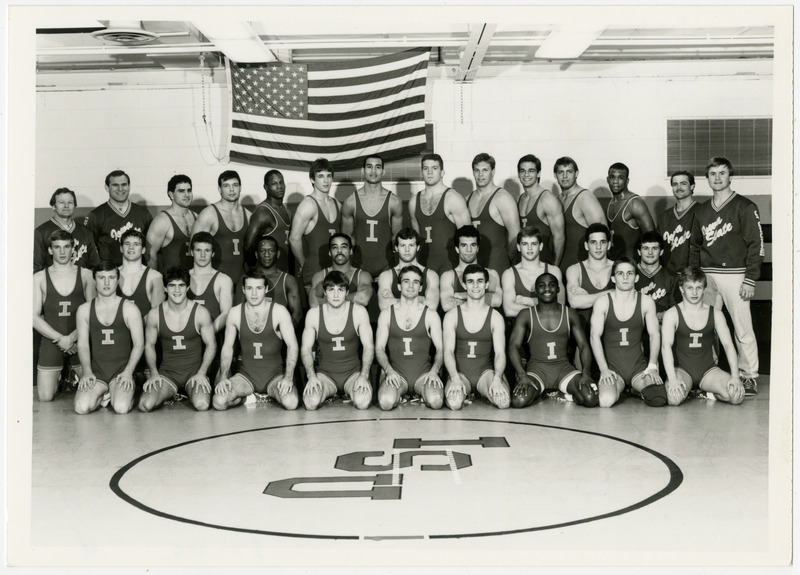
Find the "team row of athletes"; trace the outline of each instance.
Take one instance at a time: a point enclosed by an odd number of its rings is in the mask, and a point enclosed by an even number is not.
[[[370,373],[374,353],[381,368],[377,399],[382,409],[392,409],[406,392],[414,392],[430,407],[459,409],[473,390],[500,408],[527,406],[547,390],[557,390],[584,406],[612,406],[627,387],[653,406],[682,403],[693,387],[724,401],[740,403],[745,393],[736,369],[736,353],[721,312],[701,302],[706,280],[702,271],[690,268],[679,280],[682,302],[666,312],[662,336],[655,301],[635,290],[637,263],[624,255],[611,265],[611,289],[592,304],[589,339],[579,312],[560,303],[560,270],[543,265],[534,282],[533,298],[520,308],[507,341],[507,323],[491,304],[504,300],[493,290],[490,271],[474,263],[481,236],[473,226],[463,226],[455,237],[463,270],[454,271],[465,290],[443,298],[435,297],[435,275],[412,260],[381,275],[394,283],[382,301],[375,342],[368,310],[358,302],[353,277],[339,270],[327,270],[313,290],[321,295],[305,318],[300,349],[307,380],[302,397],[306,409],[315,409],[327,398],[344,392],[360,410],[369,407],[373,397]],[[103,261],[92,274],[71,263],[72,238],[63,230],[51,234],[53,265],[35,276],[45,312],[35,317],[35,328],[50,339],[47,305],[63,312],[84,298],[75,315],[75,338],[53,338],[46,347],[80,360],[76,370],[81,376],[75,398],[75,411],[86,414],[109,402],[121,414],[133,408],[135,370],[146,373],[139,361],[143,352],[149,372],[137,405],[148,412],[183,391],[198,410],[227,408],[264,393],[291,410],[299,405],[295,376],[298,353],[296,326],[284,295],[268,289],[267,275],[257,266],[240,280],[243,303],[223,311],[233,294],[208,289],[192,294],[192,282],[210,268],[214,245],[210,234],[200,232],[191,240],[195,264],[191,271],[176,265],[160,277],[167,300],[152,306],[146,298],[127,300],[118,287],[123,269]],[[585,235],[588,253],[606,256],[609,232],[602,224],[592,224]],[[141,261],[144,240],[140,232],[128,230],[122,239],[124,259]],[[541,237],[536,229],[526,228],[519,234],[518,245],[527,245],[523,260],[537,259]],[[403,255],[415,255],[419,241],[415,231],[406,228],[395,241]],[[727,374],[714,365],[713,343],[718,336],[736,376]],[[39,394],[48,388],[54,396],[58,379],[42,377],[59,373],[61,365],[43,371],[40,358]],[[268,235],[258,245],[268,272],[276,254],[276,241]],[[349,236],[336,234],[330,238],[331,253],[349,255]],[[512,393],[505,375],[507,344],[517,383]],[[580,371],[569,361],[571,342],[577,346]],[[662,346],[667,385],[659,377],[658,358]],[[592,360],[599,366],[599,386],[591,379]],[[441,321],[436,309],[440,301],[449,309]],[[445,387],[439,376],[443,361],[449,377]],[[76,286],[62,302],[61,291],[68,285]],[[225,290],[233,284],[227,280],[214,282]]]
[[[190,207],[192,201],[191,182],[186,176],[172,177],[167,189],[172,205],[149,223],[149,211],[129,201],[130,179],[123,171],[111,172],[105,180],[110,201],[90,211],[85,228],[63,215],[74,213],[74,193],[61,188],[53,196],[54,218],[38,228],[35,268],[48,261],[42,240],[50,230],[71,228],[77,239],[74,260],[91,265],[91,243],[98,246],[97,258],[121,264],[121,293],[135,298],[145,292],[153,305],[160,289],[159,278],[139,263],[125,262],[118,244],[126,231],[139,229],[147,238],[148,265],[162,269],[175,264],[198,268],[188,240],[203,231],[212,234],[212,267],[193,280],[195,293],[228,291],[248,264],[246,256],[263,251],[258,239],[268,232],[275,240],[276,268],[268,279],[270,291],[286,293],[293,300],[293,279],[284,272],[290,268],[290,251],[304,289],[296,290],[302,305],[289,305],[296,323],[308,305],[320,300],[319,283],[328,267],[350,273],[354,301],[368,305],[374,323],[392,277],[380,281],[403,218],[401,201],[381,185],[383,162],[378,155],[364,160],[364,186],[340,204],[330,195],[334,170],[324,158],[313,162],[309,174],[313,189],[291,216],[284,202],[285,186],[281,173],[273,170],[265,175],[266,200],[257,206],[252,216],[240,205],[241,181],[234,171],[223,172],[218,179],[220,199],[196,216]],[[592,218],[612,223],[611,251],[624,245],[626,256],[653,226],[645,202],[627,189],[628,169],[622,163],[610,166],[608,181],[613,197],[605,215],[593,195],[577,185],[577,165],[569,158],[560,158],[553,169],[562,191],[560,197],[538,186],[541,163],[533,156],[523,156],[517,166],[525,190],[515,207],[508,192],[494,185],[494,158],[480,153],[472,163],[477,189],[467,199],[443,185],[443,160],[435,154],[422,157],[423,189],[408,203],[412,226],[423,235],[415,262],[441,280],[440,295],[445,312],[464,285],[458,278],[474,248],[478,263],[489,264],[491,298],[511,317],[530,299],[536,271],[544,264],[558,264],[562,277],[566,276],[568,303],[579,309],[590,309],[598,293],[609,289],[611,259],[592,257],[586,232]],[[733,318],[745,386],[754,394],[758,358],[749,307],[764,250],[755,205],[730,190],[731,164],[724,158],[713,158],[705,171],[715,198],[699,206],[693,201],[694,177],[682,171],[670,178],[677,204],[659,217],[659,233],[666,243],[646,242],[642,247],[662,255],[654,260],[641,256],[637,272],[650,283],[639,288],[660,302],[660,313],[673,301],[669,270],[698,263],[709,276],[708,302],[728,308]],[[540,259],[522,259],[512,267],[511,245],[515,254],[526,250],[516,242],[519,228],[531,222],[540,230]],[[471,222],[481,229],[474,247],[458,245],[457,234],[445,235]],[[353,234],[354,243],[345,247],[361,270],[329,240],[339,229]]]

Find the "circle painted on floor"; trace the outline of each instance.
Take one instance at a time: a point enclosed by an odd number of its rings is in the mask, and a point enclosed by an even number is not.
[[[338,539],[431,539],[494,536],[567,527],[633,512],[666,496],[678,488],[684,479],[681,470],[669,457],[631,441],[591,431],[531,423],[483,419],[399,418],[344,420],[274,426],[217,435],[180,443],[143,455],[121,468],[111,479],[110,488],[124,501],[158,517],[206,527],[246,533],[292,537]]]

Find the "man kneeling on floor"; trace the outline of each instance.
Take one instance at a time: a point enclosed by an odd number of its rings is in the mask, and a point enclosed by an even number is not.
[[[142,318],[136,304],[117,295],[117,290],[120,274],[119,269],[111,262],[105,261],[100,263],[94,272],[97,296],[79,307],[76,315],[78,353],[82,368],[82,373],[75,396],[74,410],[79,414],[87,414],[110,403],[116,413],[128,413],[133,406],[135,388],[133,374],[144,348],[144,342]]]
[[[189,271],[179,265],[166,269],[163,279],[168,299],[147,314],[145,321],[145,357],[151,374],[144,387],[138,406],[140,411],[149,412],[159,407],[169,399],[178,396],[183,389],[197,411],[209,410],[211,401],[211,387],[207,373],[216,353],[216,340],[211,316],[206,307],[187,298],[190,280]],[[157,366],[156,341],[162,345],[162,362]]]
[[[510,406],[510,387],[503,374],[506,366],[505,345],[505,323],[500,313],[491,308],[485,298],[489,277],[488,271],[480,265],[470,264],[464,269],[462,278],[465,286],[467,298],[463,305],[459,305],[447,312],[443,321],[444,362],[450,377],[445,388],[445,399],[449,409],[460,410],[471,391],[475,390],[498,408],[504,409]]]
[[[244,303],[234,306],[227,315],[224,342],[221,354],[220,381],[216,384],[213,405],[215,409],[222,410],[241,404],[272,398],[289,410],[294,410],[298,406],[299,396],[293,380],[298,354],[298,345],[291,316],[287,308],[277,303],[266,301],[267,278],[258,268],[244,274],[243,283]],[[230,375],[234,354],[234,346],[237,336],[240,342],[241,357],[236,375]],[[281,354],[285,347],[286,351],[285,364]]]
[[[334,270],[327,273],[322,283],[325,300],[320,306],[311,308],[307,313],[302,339],[301,356],[307,375],[307,382],[303,394],[303,402],[306,410],[315,410],[327,399],[342,392],[351,399],[357,409],[368,409],[374,392],[369,380],[369,373],[374,354],[373,334],[366,308],[358,303],[347,301],[349,280],[342,272]],[[318,343],[317,363],[315,367],[312,349]]]
[[[612,280],[615,289],[595,301],[591,318],[591,346],[600,371],[598,396],[600,407],[611,407],[618,401],[623,391],[627,388],[639,395],[649,406],[660,407],[667,404],[666,391],[658,371],[658,357],[660,346],[660,332],[655,303],[651,297],[635,291],[634,286],[637,275],[635,262],[627,256],[623,256],[614,262],[612,269]],[[649,335],[650,353],[649,363],[645,358],[642,345],[645,332]]]
[[[535,306],[526,308],[518,314],[510,337],[509,357],[517,375],[517,383],[514,389],[511,403],[513,407],[526,407],[547,390],[558,390],[581,406],[594,407],[598,405],[596,387],[591,378],[591,350],[577,311],[558,303],[559,283],[555,275],[543,272],[534,282],[534,295],[538,302]],[[583,367],[583,374],[571,364],[568,358],[568,347],[570,337],[574,338]],[[527,365],[523,367],[521,352],[524,340],[528,343],[529,357]]]
[[[739,375],[737,354],[722,310],[710,306],[703,301],[706,284],[705,272],[691,265],[678,275],[678,285],[684,300],[666,311],[662,323],[662,357],[667,378],[666,389],[670,405],[680,405],[693,388],[699,389],[707,399],[716,399],[738,405],[744,400],[745,390]],[[717,366],[713,356],[713,345],[716,336],[725,351],[731,371],[727,373]]]
[[[433,409],[440,409],[443,403],[443,384],[439,376],[442,363],[442,338],[441,321],[437,313],[419,298],[425,272],[413,264],[402,268],[398,273],[399,301],[382,311],[378,319],[376,338],[376,357],[382,369],[382,373],[378,390],[378,399],[381,409],[390,410],[397,406],[402,396],[411,391]],[[435,357],[431,362],[431,348],[435,348]]]

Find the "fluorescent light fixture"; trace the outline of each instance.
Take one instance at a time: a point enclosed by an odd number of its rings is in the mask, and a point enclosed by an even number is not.
[[[251,26],[247,22],[239,21],[232,22],[209,20],[196,20],[191,23],[206,37],[227,57],[231,60],[238,63],[256,63],[273,62],[277,60],[274,55],[263,43]]]
[[[606,28],[574,28],[567,26],[554,27],[546,39],[539,47],[535,53],[535,58],[550,59],[567,59],[578,58],[603,32]]]

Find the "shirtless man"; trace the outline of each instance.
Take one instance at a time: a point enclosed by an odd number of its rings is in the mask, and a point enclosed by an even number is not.
[[[206,207],[198,216],[192,229],[192,236],[200,232],[209,232],[215,239],[217,246],[213,263],[214,267],[229,277],[233,282],[237,282],[244,273],[244,241],[248,223],[248,212],[241,204],[241,180],[237,172],[229,170],[221,173],[218,178],[218,188],[220,196],[220,200]]]
[[[513,198],[507,191],[494,183],[496,161],[493,157],[485,153],[479,153],[472,161],[473,176],[476,184],[476,190],[470,194],[467,201],[473,225],[481,231],[483,248],[477,261],[480,265],[501,274],[511,266],[512,259],[516,256],[516,237],[520,228],[519,214]]]
[[[420,289],[417,296],[418,301],[435,311],[439,304],[439,276],[432,270],[419,263],[417,259],[420,247],[420,235],[412,228],[403,228],[395,235],[394,244],[394,250],[399,260],[398,266],[384,270],[378,277],[378,290],[377,294],[379,309],[384,311],[400,301],[401,295],[399,271],[407,266],[412,266],[420,270],[422,276]]]
[[[119,269],[117,295],[133,302],[143,318],[149,311],[164,301],[165,297],[163,286],[162,274],[144,264],[143,259],[146,250],[145,245],[146,240],[144,234],[135,229],[131,229],[122,234],[121,242],[122,264]]]
[[[279,255],[276,263],[277,269],[283,272],[289,272],[289,256],[291,251],[289,241],[292,218],[288,208],[284,203],[286,187],[282,173],[273,169],[265,173],[263,186],[266,193],[265,199],[256,206],[252,214],[246,231],[244,244],[245,254],[245,261],[247,265],[254,265],[256,261],[255,251],[256,245],[262,237],[268,235],[274,238],[280,249]]]
[[[667,402],[667,394],[658,369],[658,357],[660,346],[660,331],[654,302],[649,296],[641,294],[634,289],[636,274],[636,263],[625,255],[613,263],[612,271],[613,291],[595,302],[591,319],[590,341],[593,353],[600,370],[598,397],[600,407],[611,407],[618,401],[623,391],[628,387],[640,395],[646,404],[655,407],[664,406]],[[646,333],[649,337],[649,363],[645,358],[643,351],[643,341]]]
[[[306,316],[301,349],[301,356],[307,375],[307,381],[303,394],[303,402],[306,410],[315,410],[327,399],[341,393],[350,398],[357,409],[367,409],[372,401],[373,389],[368,377],[374,356],[373,334],[366,309],[358,303],[347,301],[349,279],[339,271],[331,271],[324,278],[323,285],[325,300],[320,306],[310,309]],[[315,366],[312,349],[318,343],[317,366]]]
[[[609,246],[610,232],[605,224],[592,224],[586,229],[584,246],[587,252],[587,259],[568,267],[566,276],[567,296],[570,307],[578,310],[584,329],[588,331],[593,306],[595,301],[602,296],[613,291],[614,286],[611,278],[613,262],[607,256]]]
[[[400,269],[398,285],[401,299],[380,313],[377,329],[375,353],[382,370],[378,392],[378,401],[382,410],[387,411],[396,407],[402,396],[411,391],[433,409],[440,409],[444,399],[444,387],[439,375],[442,365],[442,332],[441,321],[436,311],[420,301],[420,291],[423,279],[422,271],[417,266],[409,265]],[[432,345],[435,349],[435,355],[432,362],[430,355]]]
[[[167,194],[171,203],[170,207],[158,214],[153,220],[147,233],[147,252],[150,256],[147,263],[152,268],[162,273],[169,267],[180,265],[186,268],[190,268],[192,259],[189,247],[191,232],[197,217],[190,207],[193,199],[192,184],[191,179],[185,175],[176,175],[169,179],[167,187]]]
[[[313,187],[312,193],[304,198],[298,206],[292,222],[290,236],[290,245],[296,261],[296,276],[301,278],[306,292],[311,291],[313,275],[331,263],[326,248],[330,236],[341,229],[341,211],[339,202],[332,196],[331,192],[334,173],[329,161],[324,158],[319,158],[312,163],[309,172],[309,177]]]
[[[540,260],[543,262],[554,265],[561,260],[564,252],[564,215],[561,202],[550,190],[540,186],[541,162],[536,156],[529,154],[520,158],[517,165],[518,175],[524,191],[518,199],[518,206],[522,227],[533,227],[538,229],[542,235]]]
[[[535,286],[536,279],[543,273],[549,273],[556,277],[559,288],[556,293],[558,303],[564,304],[565,298],[560,287],[562,283],[560,269],[555,266],[542,262],[540,256],[544,238],[538,229],[533,227],[523,227],[517,236],[516,247],[521,256],[520,262],[505,271],[502,275],[503,311],[507,319],[513,319],[524,309],[536,305]]]
[[[33,327],[41,336],[37,368],[37,394],[40,401],[52,401],[58,391],[59,379],[63,368],[68,364],[77,377],[81,376],[77,346],[76,312],[79,306],[95,297],[96,293],[91,271],[79,267],[72,262],[74,243],[72,235],[64,230],[56,230],[50,234],[48,252],[54,263],[33,275]]]
[[[518,316],[510,336],[509,357],[517,376],[517,383],[513,391],[511,405],[518,408],[525,407],[532,403],[547,390],[558,390],[581,406],[594,407],[598,404],[596,387],[591,377],[591,348],[576,311],[557,301],[557,296],[560,289],[558,280],[553,273],[543,273],[535,279],[536,305],[529,307]],[[574,339],[579,351],[583,372],[577,370],[569,360],[568,353],[570,336]],[[526,341],[528,346],[528,362],[524,366],[522,360],[522,346]]]
[[[424,189],[414,194],[408,204],[411,224],[423,239],[419,257],[420,262],[440,275],[446,270],[458,264],[455,256],[453,240],[455,231],[460,227],[471,224],[471,216],[465,200],[459,193],[446,186],[442,180],[444,174],[443,159],[437,154],[426,154],[421,161]]]
[[[476,263],[480,247],[481,234],[473,225],[467,225],[457,229],[453,241],[458,259],[458,264],[454,268],[443,272],[440,276],[440,301],[443,311],[447,312],[464,303],[469,299],[467,286],[463,275],[466,268],[471,264]],[[503,300],[503,293],[500,278],[496,270],[487,269],[488,283],[484,288],[484,296],[487,304],[494,308],[501,307]]]
[[[450,409],[459,410],[472,389],[502,410],[510,406],[510,390],[508,382],[503,374],[506,366],[505,343],[505,325],[501,314],[489,306],[486,301],[486,290],[489,280],[489,272],[475,263],[465,267],[463,276],[467,291],[467,301],[446,313],[443,322],[444,363],[449,376],[445,389],[445,401]]]
[[[277,268],[277,263],[280,259],[281,249],[277,240],[271,236],[267,235],[261,237],[256,246],[256,264],[255,269],[261,272],[266,277],[266,291],[265,298],[267,302],[277,303],[287,308],[295,326],[299,326],[303,314],[300,291],[296,278]],[[234,303],[243,303],[246,294],[243,290],[244,285],[239,285],[235,289]],[[243,284],[244,279],[239,284]]]
[[[647,206],[641,197],[628,190],[629,176],[629,169],[625,164],[618,162],[611,165],[608,170],[607,183],[612,194],[612,198],[607,207],[606,215],[612,234],[609,256],[613,261],[623,254],[635,260],[636,246],[641,234],[655,229],[654,221]]]
[[[227,316],[224,345],[221,354],[220,381],[216,384],[213,400],[214,409],[221,410],[266,397],[272,398],[287,410],[295,410],[300,400],[293,377],[297,361],[299,348],[292,319],[285,307],[277,303],[266,301],[266,277],[257,269],[245,273],[243,280],[245,302],[232,308]],[[241,356],[236,374],[230,375],[234,354],[234,346],[237,336],[240,342]],[[284,350],[286,359],[282,359]]]
[[[706,285],[705,273],[697,267],[688,267],[677,278],[683,301],[670,309],[664,314],[661,331],[662,358],[667,377],[665,384],[669,405],[680,405],[692,389],[699,389],[709,399],[716,399],[737,405],[743,401],[745,392],[738,370],[738,355],[724,316],[720,308],[711,307],[702,300]],[[732,372],[728,373],[717,367],[713,354],[714,338],[718,338],[725,352]]]
[[[177,266],[165,271],[163,279],[168,299],[149,312],[145,320],[145,356],[150,374],[139,400],[138,409],[143,412],[149,412],[159,407],[167,400],[184,391],[197,411],[207,411],[211,402],[211,387],[207,374],[216,352],[216,343],[210,312],[202,305],[187,299],[190,279],[189,272],[184,268]],[[156,342],[161,343],[162,355],[161,365],[157,365]]]
[[[362,170],[364,185],[346,199],[342,205],[341,231],[352,237],[354,243],[353,250],[353,260],[355,265],[363,269],[375,279],[390,264],[392,240],[394,236],[402,226],[403,218],[403,209],[402,202],[398,196],[382,186],[382,179],[384,166],[383,159],[378,155],[371,155],[364,158]]]
[[[562,157],[555,162],[554,171],[558,184],[561,190],[561,201],[563,206],[565,243],[564,248],[564,254],[559,264],[560,269],[566,276],[566,270],[572,265],[585,259],[587,255],[583,241],[586,228],[593,223],[606,223],[606,219],[601,206],[594,194],[577,184],[578,168],[576,163],[572,158]]]
[[[675,274],[660,264],[660,258],[664,251],[664,243],[658,232],[652,230],[643,233],[637,242],[636,249],[641,261],[637,265],[638,276],[635,285],[636,290],[653,298],[656,305],[657,315],[660,322],[665,312],[675,303],[675,295],[676,279]]]
[[[125,414],[132,410],[135,390],[134,372],[144,350],[143,322],[141,314],[134,303],[120,297],[116,292],[120,271],[110,262],[103,262],[93,271],[97,294],[94,299],[78,307],[76,318],[78,337],[77,347],[83,373],[75,394],[74,409],[77,414],[88,414],[109,403],[117,414]]]
[[[50,234],[59,229],[69,232],[73,236],[74,244],[72,257],[73,263],[83,268],[94,269],[100,262],[99,256],[92,232],[84,225],[75,221],[73,217],[77,203],[75,192],[65,187],[57,189],[52,195],[49,202],[54,214],[50,219],[37,227],[34,231],[34,242],[33,273],[39,272],[48,266],[52,265],[52,258],[48,251]]]
[[[689,171],[677,171],[671,175],[670,181],[673,195],[676,200],[676,204],[659,214],[657,228],[665,243],[662,261],[665,267],[674,273],[681,271],[688,265],[690,239],[695,210],[698,204],[693,197],[695,186],[695,178]]]
[[[349,236],[343,233],[336,233],[331,235],[328,242],[329,248],[329,254],[332,262],[331,266],[317,272],[312,279],[312,288],[309,299],[311,306],[316,307],[325,301],[326,295],[323,286],[324,279],[330,271],[339,271],[347,277],[349,282],[348,287],[347,301],[351,301],[367,307],[373,295],[373,280],[369,273],[352,265],[352,244]]]

